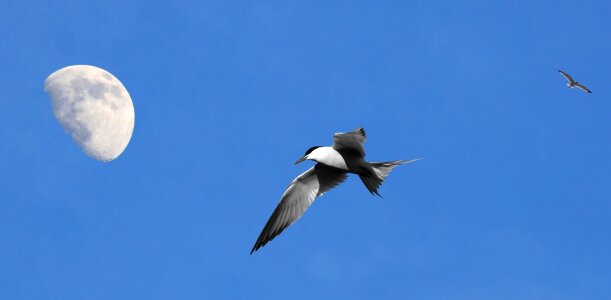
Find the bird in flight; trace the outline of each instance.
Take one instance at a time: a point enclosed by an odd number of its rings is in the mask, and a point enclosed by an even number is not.
[[[568,81],[567,86],[567,87],[571,88],[575,88],[576,87],[587,93],[591,93],[591,91],[587,88],[578,82],[573,79],[570,75],[560,70],[558,70],[567,81]]]
[[[382,162],[368,162],[364,160],[365,154],[363,144],[366,139],[364,128],[359,128],[351,132],[341,133],[335,133],[333,137],[334,142],[332,146],[315,146],[308,149],[303,157],[296,161],[295,165],[307,160],[316,161],[315,165],[300,175],[290,183],[254,245],[250,254],[262,247],[299,219],[314,201],[318,197],[340,184],[347,179],[349,173],[357,174],[371,194],[380,196],[378,189],[384,180],[396,166],[413,162],[419,159],[406,161],[401,160]]]

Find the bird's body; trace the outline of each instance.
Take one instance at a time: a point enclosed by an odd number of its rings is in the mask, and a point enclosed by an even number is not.
[[[576,81],[568,74],[560,70],[558,70],[564,78],[568,81],[567,83],[567,87],[570,88],[578,88],[587,93],[591,93],[591,91],[583,85]]]
[[[348,171],[349,170],[345,160],[341,154],[336,150],[331,147],[317,147],[308,155],[310,160],[313,160],[326,165],[329,166]]]
[[[297,221],[315,200],[319,196],[343,182],[347,177],[349,173],[357,174],[370,192],[379,196],[378,189],[388,174],[397,166],[415,161],[404,161],[400,160],[396,161],[373,163],[366,162],[364,158],[365,152],[362,145],[366,138],[364,128],[359,128],[351,132],[334,134],[334,144],[330,146],[318,146],[312,147],[295,163],[297,164],[305,160],[312,160],[318,163],[293,180],[282,196],[280,202],[269,219],[252,249],[251,254],[278,235],[287,227]]]

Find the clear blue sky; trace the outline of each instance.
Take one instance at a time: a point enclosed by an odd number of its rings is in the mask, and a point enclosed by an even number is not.
[[[611,50],[610,1],[389,1],[383,4],[373,1],[243,1],[130,2],[113,1],[5,1],[0,12],[0,155],[0,299],[374,299],[611,299],[611,264]],[[104,68],[119,78],[131,94],[136,111],[136,127],[130,144],[118,160],[104,164],[87,157],[56,122],[42,82],[55,70],[71,64],[89,64]],[[419,162],[397,168],[380,190],[385,199],[372,197],[356,177],[319,199],[294,226],[251,257],[249,251],[287,184],[312,164],[292,165],[310,146],[331,144],[332,133],[362,126],[368,130],[367,153],[370,161],[425,157]],[[567,88],[557,69],[567,71],[593,91],[592,95]]]

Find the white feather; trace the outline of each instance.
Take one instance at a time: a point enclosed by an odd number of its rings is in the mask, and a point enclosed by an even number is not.
[[[309,154],[308,153],[307,159],[316,161],[323,164],[340,169],[348,170],[346,163],[340,153],[331,147],[320,147],[315,149]]]

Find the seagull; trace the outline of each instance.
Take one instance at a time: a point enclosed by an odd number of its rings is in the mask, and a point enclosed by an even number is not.
[[[576,87],[587,93],[591,93],[591,91],[587,88],[578,82],[573,79],[570,75],[560,70],[558,70],[562,75],[568,81],[567,86],[567,87],[571,88],[575,88]]]
[[[364,160],[365,153],[363,145],[366,139],[366,134],[364,128],[358,128],[351,132],[341,133],[335,133],[333,137],[334,142],[332,146],[315,146],[308,149],[303,156],[294,163],[298,164],[306,160],[313,160],[316,164],[293,180],[283,194],[277,206],[260,234],[251,251],[250,255],[272,240],[285,229],[297,221],[317,198],[340,184],[347,179],[349,173],[357,174],[371,194],[380,196],[378,189],[384,180],[395,167],[416,161],[417,159],[407,161],[401,160],[382,162],[368,162]]]

